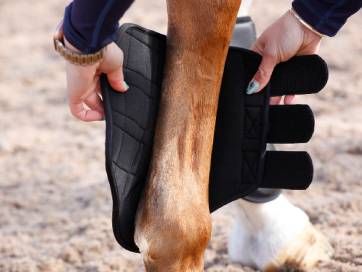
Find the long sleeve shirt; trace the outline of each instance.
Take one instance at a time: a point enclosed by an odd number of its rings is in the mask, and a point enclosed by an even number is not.
[[[70,43],[84,53],[92,53],[97,51],[109,43],[113,40],[113,36],[118,27],[118,21],[126,11],[130,7],[134,0],[74,0],[71,4],[66,7],[64,19],[64,32],[65,36]],[[302,19],[320,33],[330,36],[334,36],[342,27],[350,16],[357,12],[362,6],[362,0],[293,0],[292,7]]]

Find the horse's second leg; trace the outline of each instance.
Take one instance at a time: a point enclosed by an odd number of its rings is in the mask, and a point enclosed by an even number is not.
[[[209,240],[211,224],[208,205],[208,185],[211,154],[219,91],[226,54],[240,0],[211,0],[207,1],[195,0],[168,0],[169,26],[168,30],[167,57],[165,70],[163,92],[161,100],[155,137],[153,156],[147,185],[138,212],[135,239],[143,255],[147,271],[203,271],[203,254]]]
[[[281,194],[279,197],[272,201],[266,203],[260,204],[253,203],[242,200],[236,201],[237,214],[235,227],[229,239],[229,254],[232,261],[236,261],[265,271],[279,271],[287,267],[300,270],[305,270],[315,265],[318,261],[327,259],[331,255],[333,250],[324,236],[316,230],[310,222],[308,216],[300,209],[293,205]]]

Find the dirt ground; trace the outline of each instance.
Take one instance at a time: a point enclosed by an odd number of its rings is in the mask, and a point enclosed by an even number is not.
[[[115,242],[111,229],[111,197],[104,168],[104,124],[100,122],[90,124],[77,121],[71,117],[68,111],[65,95],[64,63],[52,50],[51,36],[54,28],[62,14],[66,1],[52,0],[43,1],[37,0],[0,0],[0,7],[0,231],[0,272],[57,271],[143,271],[141,257],[121,249]],[[315,161],[316,172],[315,183],[305,192],[288,192],[287,196],[296,204],[306,211],[315,225],[328,237],[335,250],[332,260],[320,264],[314,271],[362,271],[362,38],[361,34],[362,12],[354,16],[336,38],[325,39],[320,52],[330,66],[330,80],[324,91],[318,95],[300,98],[298,102],[309,102],[317,115],[316,135],[310,143],[296,148],[309,150]],[[228,233],[232,225],[233,208],[227,206],[214,214],[213,236],[206,253],[206,271],[255,271],[228,261],[226,246]],[[164,2],[159,0],[138,0],[122,21],[130,21],[164,32],[166,28],[166,11]],[[270,23],[287,9],[290,4],[287,0],[262,1],[256,0],[251,12],[256,22],[259,33]]]

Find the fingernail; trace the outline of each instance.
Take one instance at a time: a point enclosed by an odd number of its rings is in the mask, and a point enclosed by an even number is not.
[[[255,80],[252,80],[249,84],[247,88],[246,93],[249,95],[253,94],[257,92],[260,86],[259,82]]]
[[[128,90],[129,89],[129,85],[124,81],[123,80],[122,84],[125,90]]]

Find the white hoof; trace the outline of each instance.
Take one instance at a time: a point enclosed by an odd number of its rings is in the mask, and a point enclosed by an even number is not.
[[[289,267],[295,269],[304,270],[315,265],[318,261],[328,259],[332,253],[332,249],[328,242],[311,224],[307,215],[300,209],[290,203],[283,195],[273,201],[263,204],[255,204],[241,200],[237,202],[237,213],[236,224],[230,236],[228,248],[230,257],[232,261],[237,262],[265,271],[278,271],[283,268]]]

